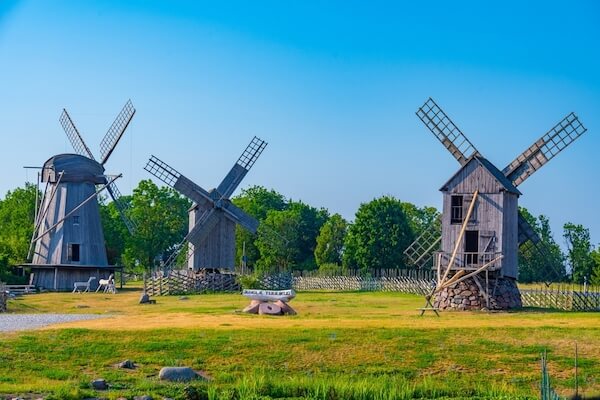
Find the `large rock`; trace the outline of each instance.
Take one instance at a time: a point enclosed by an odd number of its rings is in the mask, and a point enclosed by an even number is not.
[[[142,304],[146,304],[150,302],[150,299],[148,294],[147,293],[143,293],[140,298],[139,303]]]
[[[95,390],[106,390],[108,389],[108,385],[105,379],[97,379],[91,382],[92,386]]]
[[[135,367],[136,367],[134,362],[130,360],[126,360],[117,364],[118,369],[119,368],[128,369],[135,369]]]
[[[278,305],[269,303],[260,303],[258,313],[261,315],[281,315],[282,311],[280,307]]]
[[[187,382],[196,379],[203,378],[194,371],[194,370],[188,367],[165,367],[160,370],[159,375],[159,379],[162,380],[176,382]]]

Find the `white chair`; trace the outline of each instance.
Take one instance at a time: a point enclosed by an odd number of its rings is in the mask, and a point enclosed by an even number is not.
[[[97,279],[95,278],[97,277],[90,277],[87,282],[74,282],[74,288],[72,293],[78,292],[81,293],[83,292],[80,290],[84,288],[83,293],[88,292],[90,291],[90,287],[92,282]]]
[[[114,286],[114,275],[110,274],[108,278],[109,279],[101,279],[100,278],[98,287],[96,290],[97,293],[102,287],[104,293],[108,292],[115,293]]]

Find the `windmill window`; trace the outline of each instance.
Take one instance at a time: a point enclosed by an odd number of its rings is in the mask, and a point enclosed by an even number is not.
[[[463,195],[452,195],[451,198],[451,224],[461,224],[463,221]]]
[[[73,218],[73,224],[75,225],[79,225],[79,216],[75,216],[71,217]]]
[[[81,261],[80,260],[80,244],[73,243],[69,243],[68,246],[68,253],[67,255],[68,261],[77,262]]]

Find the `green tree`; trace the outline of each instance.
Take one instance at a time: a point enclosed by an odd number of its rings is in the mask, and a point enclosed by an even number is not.
[[[180,242],[187,232],[188,226],[188,215],[187,211],[191,205],[190,201],[171,188],[165,187],[158,187],[150,180],[142,180],[133,191],[129,215],[138,227],[135,233],[126,244],[123,259],[124,264],[129,270],[149,269],[158,265],[161,258],[166,259],[175,249],[176,244]]]
[[[328,218],[327,210],[312,207],[300,202],[289,202],[286,209],[279,211],[273,210],[268,212],[267,216],[259,228],[256,244],[260,253],[260,259],[257,265],[257,270],[264,271],[302,269],[316,269],[316,264],[314,258],[314,252],[316,245],[316,239],[322,226]]]
[[[24,188],[19,188],[8,192],[3,200],[0,200],[0,280],[9,281],[13,282],[14,278],[10,276],[14,266],[27,262],[27,257],[34,226],[36,192],[40,195],[35,185],[27,183]]]
[[[269,190],[261,186],[253,186],[241,191],[241,194],[233,198],[232,202],[247,213],[255,218],[260,222],[265,219],[269,211],[273,210],[280,211],[284,210],[288,206],[285,197],[273,190]],[[244,244],[247,263],[248,266],[254,267],[260,256],[256,243],[257,236],[248,231],[244,227],[236,226],[236,260],[241,260],[244,253]]]
[[[592,261],[593,259],[594,263],[592,274],[591,283],[595,285],[600,285],[600,247],[599,247],[591,253]]]
[[[427,207],[427,206],[420,208],[409,202],[401,202],[401,205],[408,221],[410,227],[415,237],[417,237],[425,230],[435,223],[439,225],[439,229],[441,232],[441,225],[438,220],[440,216],[440,212],[434,207]]]
[[[345,238],[347,233],[348,225],[347,221],[343,219],[341,215],[337,214],[334,214],[325,222],[321,228],[318,236],[316,240],[316,246],[314,254],[316,263],[319,267],[325,264],[334,264],[341,265]]]
[[[411,228],[407,217],[402,206],[402,202],[390,196],[384,196],[367,203],[362,203],[356,214],[354,223],[349,227],[345,242],[345,248],[343,260],[345,265],[349,268],[358,268],[364,271],[371,269],[392,268],[398,268],[405,267],[403,251],[407,248],[414,239],[414,234]]]
[[[567,259],[570,265],[572,278],[575,283],[583,283],[585,279],[589,282],[593,275],[595,263],[592,257],[593,247],[591,243],[589,230],[580,224],[566,223],[563,228],[565,230],[563,235],[565,239],[567,247]]]
[[[107,253],[108,263],[114,265],[121,265],[123,262],[122,257],[126,248],[126,244],[131,241],[131,235],[123,221],[121,216],[114,202],[107,203],[105,198],[100,201],[100,212]],[[132,200],[132,196],[121,196],[120,200],[125,207],[127,213],[130,214]]]
[[[519,250],[519,282],[540,282],[547,281],[556,282],[563,281],[567,278],[564,257],[559,245],[554,240],[549,221],[547,217],[542,215],[536,218],[525,208],[520,208],[521,213],[540,238],[540,244],[545,250],[545,256],[542,256],[534,247],[526,245],[522,246]]]

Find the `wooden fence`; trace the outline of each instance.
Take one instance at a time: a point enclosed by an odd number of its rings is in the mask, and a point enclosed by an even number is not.
[[[4,284],[0,281],[0,313],[5,312],[7,311],[7,307],[8,293],[6,289]]]
[[[539,289],[520,289],[523,307],[532,307],[547,308],[571,311],[600,311],[600,292],[588,291],[578,291],[567,288],[550,289],[544,288]]]
[[[156,274],[145,280],[145,290],[150,295],[172,295],[213,292],[241,292],[241,287],[236,278],[236,275],[230,274],[219,274],[215,273],[205,274],[196,274],[187,270],[172,270],[166,277],[161,274]]]

